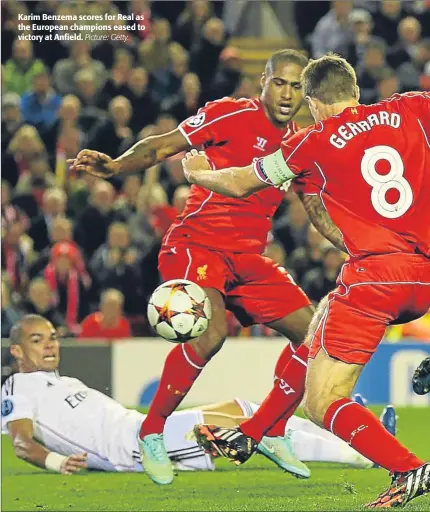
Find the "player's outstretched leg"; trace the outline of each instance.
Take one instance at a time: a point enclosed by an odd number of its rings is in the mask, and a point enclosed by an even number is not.
[[[362,370],[362,364],[347,364],[328,355],[321,349],[313,359],[309,359],[309,367],[307,377],[305,402],[304,406],[306,415],[315,423],[323,426],[334,434],[348,443],[353,448],[367,458],[395,475],[393,482],[388,490],[376,500],[372,506],[383,507],[400,506],[415,497],[430,491],[428,475],[418,471],[420,467],[426,466],[425,462],[414,455],[392,435],[372,412],[348,398]],[[416,494],[408,488],[411,484],[416,485]]]
[[[415,371],[413,375],[412,381],[412,385],[415,393],[419,395],[423,395],[430,392],[430,357],[423,360]]]
[[[142,425],[139,436],[139,444],[144,470],[155,483],[162,484],[172,483],[174,475],[172,467],[164,444],[163,431],[166,420],[180,404],[211,357],[220,349],[227,334],[227,322],[223,296],[218,290],[211,288],[204,288],[212,304],[212,318],[208,330],[199,338],[184,344],[178,345],[168,354],[158,388],[147,416]]]

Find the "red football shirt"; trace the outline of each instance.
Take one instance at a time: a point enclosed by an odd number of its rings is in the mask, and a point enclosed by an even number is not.
[[[301,131],[282,144],[282,152],[288,167],[294,174],[300,175],[295,181],[297,187],[310,194],[319,194],[333,221],[343,233],[346,246],[352,256],[398,252],[412,253],[417,252],[430,256],[430,92],[399,94],[373,105],[361,105],[354,108],[347,108],[340,114]]]
[[[245,199],[228,198],[193,184],[185,209],[163,239],[165,246],[173,246],[178,243],[193,243],[221,251],[262,253],[265,247],[268,233],[271,228],[271,218],[282,200],[284,193],[275,188],[266,189]],[[283,139],[296,132],[296,125],[291,122],[287,130],[280,130],[269,121],[265,114],[259,99],[239,99],[226,98],[208,103],[194,116],[181,123],[179,129],[192,146],[202,146],[215,170],[235,166],[246,166],[255,159],[269,154],[278,149]]]
[[[103,318],[101,312],[97,312],[89,315],[82,321],[81,325],[82,329],[79,338],[98,339],[118,339],[131,337],[131,331],[129,322],[125,317],[121,317],[117,325],[110,327],[103,326]]]

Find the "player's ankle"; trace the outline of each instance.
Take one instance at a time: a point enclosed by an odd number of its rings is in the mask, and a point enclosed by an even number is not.
[[[165,419],[163,418],[155,418],[150,421],[144,420],[141,426],[139,434],[139,437],[142,441],[147,435],[156,434],[162,434],[164,429]]]
[[[249,422],[245,422],[241,424],[239,428],[242,433],[248,437],[252,438],[256,443],[260,443],[264,435],[263,429],[259,428],[254,428],[253,424],[249,425],[247,423]]]

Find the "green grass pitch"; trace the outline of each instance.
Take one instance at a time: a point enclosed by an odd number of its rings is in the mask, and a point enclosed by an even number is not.
[[[371,500],[386,486],[389,480],[385,471],[380,469],[358,470],[339,465],[318,463],[310,464],[312,475],[309,481],[298,480],[282,472],[261,456],[256,456],[239,469],[224,460],[217,461],[217,470],[212,473],[179,473],[172,485],[164,487],[156,486],[143,474],[108,474],[91,472],[68,477],[45,472],[16,459],[9,440],[6,436],[2,436],[2,511],[9,511],[154,511],[324,511],[339,510],[343,511],[362,510],[362,505]],[[420,456],[430,461],[430,408],[399,408],[398,437]],[[405,510],[418,511],[430,511],[430,496],[415,499]],[[379,415],[380,408],[374,408]]]

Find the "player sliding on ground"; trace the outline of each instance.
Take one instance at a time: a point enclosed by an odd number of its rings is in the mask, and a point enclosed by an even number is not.
[[[6,379],[2,387],[2,433],[9,433],[17,456],[37,466],[65,474],[71,474],[86,468],[104,471],[130,472],[143,470],[138,447],[137,436],[146,415],[127,409],[109,397],[87,386],[77,379],[60,376],[57,370],[59,362],[59,344],[56,331],[50,322],[38,315],[27,315],[11,331],[11,352],[17,364],[17,372]],[[237,426],[258,409],[258,405],[239,399],[229,402],[173,413],[166,422],[165,434],[168,453],[175,469],[180,470],[214,470],[213,460],[190,436],[196,423],[215,422],[227,428]],[[346,463],[358,467],[370,467],[372,463],[360,455],[342,441],[304,419],[293,417],[288,424],[286,434],[289,438],[295,454],[302,460]]]
[[[359,452],[390,472],[393,478],[390,486],[369,507],[391,507],[404,505],[412,499],[430,491],[430,465],[412,453],[385,430],[370,411],[351,401],[350,394],[364,366],[376,350],[388,325],[410,321],[423,315],[430,307],[430,92],[398,94],[375,105],[360,105],[355,72],[344,59],[330,55],[311,62],[302,73],[303,94],[317,123],[283,142],[279,150],[244,168],[229,168],[213,173],[204,155],[194,153],[182,161],[188,179],[217,193],[244,197],[272,186],[295,180],[312,222],[325,236],[330,231],[331,240],[350,255],[339,276],[337,289],[329,295],[328,302],[313,321],[313,340],[308,362],[304,408],[309,418],[346,441]],[[219,438],[216,428],[208,433],[230,458],[243,463],[252,454],[263,435],[278,418],[295,409],[298,396],[303,395],[306,365],[289,368],[292,360],[285,369],[285,382],[274,389],[253,418]]]
[[[272,223],[271,219],[285,194],[276,188],[264,190],[247,199],[227,198],[194,185],[184,211],[165,235],[159,257],[159,268],[164,281],[182,277],[197,282],[206,292],[212,304],[212,319],[208,329],[200,338],[175,347],[167,357],[158,389],[140,433],[140,448],[147,473],[155,483],[167,484],[173,481],[173,472],[164,445],[163,434],[166,418],[177,408],[209,361],[221,348],[227,334],[226,309],[230,309],[244,325],[265,324],[289,338],[293,344],[286,349],[290,359],[296,349],[294,363],[301,365],[306,360],[308,349],[302,343],[314,311],[309,300],[287,272],[262,255]],[[308,62],[303,55],[293,50],[284,50],[274,54],[268,61],[261,81],[262,97],[249,99],[224,99],[209,103],[194,116],[181,123],[178,129],[164,135],[145,138],[115,160],[104,154],[84,149],[71,164],[71,168],[103,177],[147,169],[170,156],[195,146],[204,146],[214,169],[231,165],[240,166],[273,152],[298,130],[293,120],[303,101],[299,75]],[[287,417],[279,419],[261,440],[259,449],[285,470],[304,478],[311,474],[293,457],[290,440],[284,436]]]

